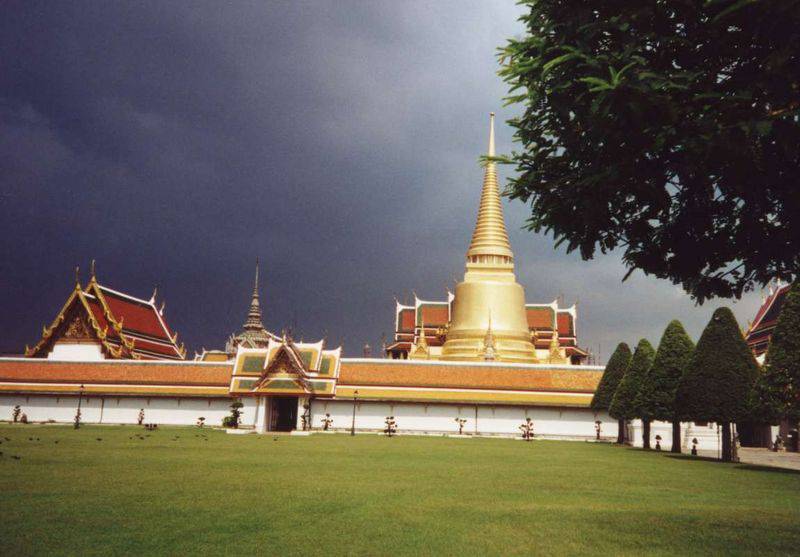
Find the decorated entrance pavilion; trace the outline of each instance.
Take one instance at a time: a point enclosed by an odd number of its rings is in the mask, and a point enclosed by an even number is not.
[[[314,344],[295,343],[285,337],[278,341],[271,340],[266,349],[240,348],[233,364],[230,386],[231,395],[255,400],[255,428],[260,431],[290,431],[299,427],[304,430],[312,428],[310,408],[312,399],[333,399],[338,377],[341,349],[324,350],[322,342]]]

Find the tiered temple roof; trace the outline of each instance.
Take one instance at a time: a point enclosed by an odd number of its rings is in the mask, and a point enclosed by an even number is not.
[[[181,360],[185,358],[186,350],[182,343],[178,345],[178,335],[171,330],[165,321],[163,303],[160,309],[156,307],[156,292],[147,300],[135,297],[102,285],[98,282],[92,265],[91,278],[86,287],[82,287],[76,275],[76,286],[50,326],[44,327],[42,336],[38,343],[24,352],[27,357],[46,358],[57,343],[99,344],[105,359],[156,359]]]
[[[441,347],[444,342],[445,329],[451,318],[453,295],[449,291],[447,301],[435,301],[421,300],[415,295],[414,305],[405,305],[396,301],[394,342],[385,349],[391,358],[405,358],[423,334],[429,347]],[[567,357],[575,364],[586,358],[589,354],[578,346],[576,325],[577,317],[577,305],[562,309],[556,300],[548,304],[526,304],[525,308],[529,329],[535,341],[536,350],[547,350],[553,335],[553,322],[557,323],[559,346],[565,350]]]
[[[265,348],[269,345],[270,341],[276,341],[280,340],[278,336],[268,331],[264,326],[260,305],[259,286],[259,264],[256,262],[254,285],[250,306],[246,320],[242,327],[242,331],[235,335],[231,335],[226,343],[225,352],[229,357],[234,357],[238,347],[249,348]]]
[[[773,334],[783,303],[791,285],[770,286],[768,293],[746,333],[746,340],[751,349],[759,359],[766,354],[772,334]]]

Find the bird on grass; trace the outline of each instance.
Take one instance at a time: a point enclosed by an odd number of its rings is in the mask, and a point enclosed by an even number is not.
[[[21,458],[20,456],[16,455],[12,455],[12,458],[16,460],[20,460]]]
[[[102,441],[102,438],[96,438],[97,441]]]

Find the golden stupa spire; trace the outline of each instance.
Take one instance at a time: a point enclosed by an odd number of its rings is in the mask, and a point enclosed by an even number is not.
[[[513,254],[511,250],[505,225],[498,183],[496,163],[490,160],[486,162],[478,216],[470,245],[467,254],[467,263],[498,263],[506,265],[513,264]],[[494,113],[490,113],[490,126],[488,151],[487,156],[491,157],[495,156]]]
[[[456,285],[451,314],[451,320],[440,357],[445,360],[466,360],[485,359],[487,351],[496,361],[525,362],[536,362],[536,355],[528,325],[523,288],[516,281],[513,258],[505,225],[497,177],[496,163],[490,159],[486,164],[477,220],[466,256],[466,270],[463,281]],[[494,114],[490,113],[490,123],[488,157],[495,155]]]

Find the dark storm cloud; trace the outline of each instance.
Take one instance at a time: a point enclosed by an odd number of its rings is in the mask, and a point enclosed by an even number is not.
[[[365,341],[375,345],[393,326],[393,296],[443,297],[445,286],[460,278],[482,179],[477,157],[485,149],[487,112],[497,110],[501,119],[512,114],[500,108],[505,89],[496,75],[495,47],[520,30],[514,3],[460,2],[102,3],[5,3],[0,24],[0,216],[2,220],[0,350],[13,351],[35,341],[70,291],[73,266],[96,258],[101,281],[146,298],[156,283],[167,301],[167,316],[191,348],[219,347],[244,319],[255,257],[261,258],[267,327],[276,330],[291,324],[309,340],[324,334],[356,355]],[[526,207],[507,205],[507,219],[528,299],[546,301],[563,292],[568,301],[580,296],[580,333],[585,344],[595,346],[648,334],[653,341],[668,319],[681,316],[696,334],[712,308],[695,309],[682,293],[666,283],[640,278],[621,286],[622,267],[615,256],[587,264],[553,250],[550,239],[521,232]],[[501,124],[498,129],[499,150],[511,150],[510,131]],[[739,314],[749,318],[755,301],[751,296]]]

